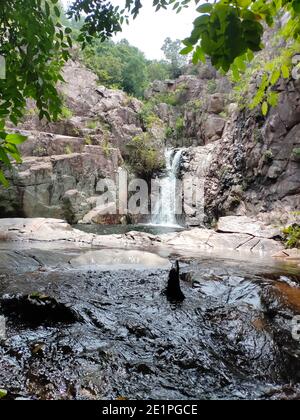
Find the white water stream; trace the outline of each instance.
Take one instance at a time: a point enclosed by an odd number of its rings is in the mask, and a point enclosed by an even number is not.
[[[165,153],[166,167],[166,176],[160,180],[160,193],[156,203],[155,202],[154,211],[152,217],[152,224],[169,227],[179,227],[176,214],[177,206],[177,200],[179,199],[177,189],[177,185],[181,162],[183,150],[166,149]]]

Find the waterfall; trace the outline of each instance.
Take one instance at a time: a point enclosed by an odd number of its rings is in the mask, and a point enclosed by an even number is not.
[[[156,225],[173,227],[178,225],[176,214],[176,203],[178,198],[176,189],[180,168],[183,149],[178,150],[170,149],[166,149],[165,153],[166,169],[166,174],[160,181],[160,194],[154,206],[154,213],[152,216],[152,224]]]

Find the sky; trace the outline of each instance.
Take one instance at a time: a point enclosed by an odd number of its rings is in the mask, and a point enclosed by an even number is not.
[[[170,9],[166,11],[162,10],[156,12],[152,5],[152,0],[144,0],[142,10],[136,20],[130,22],[129,27],[125,24],[123,28],[123,32],[114,37],[115,42],[125,38],[133,45],[143,51],[148,59],[162,59],[164,56],[161,50],[164,41],[168,36],[172,39],[184,39],[190,35],[192,28],[192,23],[197,16],[196,7],[193,1],[188,8],[183,10],[178,14]],[[112,0],[112,4],[124,4],[125,0]],[[70,0],[62,0],[65,5]]]

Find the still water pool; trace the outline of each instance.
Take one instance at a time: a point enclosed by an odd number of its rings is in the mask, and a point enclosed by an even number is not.
[[[184,228],[179,226],[171,226],[147,225],[137,224],[139,225],[78,225],[72,226],[75,228],[87,233],[91,233],[99,235],[124,234],[133,231],[143,232],[155,235],[171,233],[172,232],[178,232],[184,230]]]

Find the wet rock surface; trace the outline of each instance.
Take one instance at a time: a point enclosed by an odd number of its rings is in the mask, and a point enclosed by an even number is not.
[[[292,266],[270,265],[265,263],[207,257],[197,260],[181,262],[181,287],[186,299],[180,304],[170,303],[163,292],[168,283],[169,271],[160,269],[107,271],[74,269],[70,267],[41,269],[29,273],[7,272],[0,277],[0,316],[5,316],[7,338],[0,344],[0,386],[8,391],[7,398],[54,399],[97,399],[101,398],[160,399],[299,399],[300,345],[292,336],[292,318],[299,313],[300,270]],[[68,323],[60,316],[55,321],[46,317],[36,324],[28,323],[14,313],[32,294],[38,302],[44,299],[53,307],[59,305],[77,315]],[[14,307],[7,305],[7,300],[12,299]],[[65,260],[73,258],[69,254]]]

